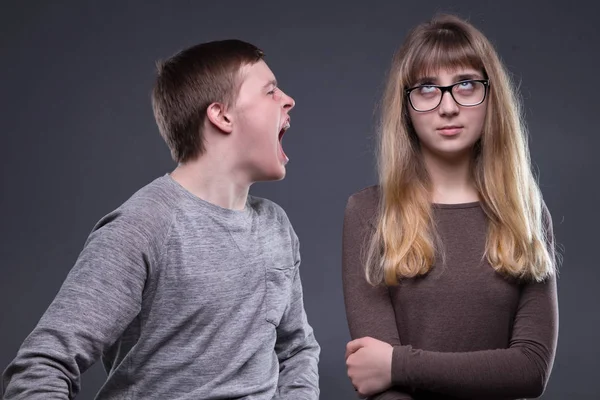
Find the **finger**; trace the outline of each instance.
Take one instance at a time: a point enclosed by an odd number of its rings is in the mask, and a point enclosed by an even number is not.
[[[353,354],[355,352],[366,345],[362,342],[364,342],[363,338],[359,338],[352,341],[347,344],[345,358],[347,359],[349,355]]]
[[[348,361],[348,357],[353,354],[353,353],[349,351],[348,347],[347,346],[345,353],[345,358],[346,362]]]

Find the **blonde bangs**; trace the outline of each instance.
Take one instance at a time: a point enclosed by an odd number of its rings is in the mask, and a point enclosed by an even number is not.
[[[471,68],[482,72],[487,77],[483,61],[474,47],[466,36],[454,30],[446,29],[438,29],[437,31],[424,37],[422,42],[416,48],[410,60],[407,60],[409,67],[407,73],[406,81],[409,86],[413,86],[420,79],[426,76],[433,76],[437,74],[440,69],[456,70],[463,68]]]

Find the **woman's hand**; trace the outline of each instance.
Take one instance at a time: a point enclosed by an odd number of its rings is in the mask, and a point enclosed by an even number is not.
[[[364,337],[352,341],[347,344],[345,355],[348,375],[354,387],[360,395],[364,397],[379,393],[387,389],[391,386],[391,371],[393,347],[389,344],[370,337]]]

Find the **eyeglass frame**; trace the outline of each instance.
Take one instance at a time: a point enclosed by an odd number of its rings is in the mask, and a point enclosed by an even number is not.
[[[445,92],[449,92],[452,98],[457,105],[464,107],[472,107],[477,106],[483,103],[487,96],[489,90],[490,80],[488,79],[466,79],[447,86],[434,85],[430,84],[424,85],[422,84],[405,90],[405,94],[412,109],[417,112],[429,112],[434,110],[439,107],[443,99]],[[452,89],[456,86],[466,82],[478,82],[484,84],[484,95],[481,101],[475,104],[465,105],[458,102],[454,96]],[[425,86],[430,87],[434,87],[440,90],[441,92],[440,100],[436,106],[430,109],[426,110],[418,110],[413,104],[410,95],[411,92]]]

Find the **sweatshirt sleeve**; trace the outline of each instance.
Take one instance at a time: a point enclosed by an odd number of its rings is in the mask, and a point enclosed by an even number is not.
[[[5,400],[22,399],[73,399],[80,390],[80,377],[116,340],[140,310],[150,254],[146,251],[149,240],[148,236],[136,223],[123,217],[116,211],[103,218],[92,231],[81,253],[55,298],[3,374],[2,383]]]
[[[295,264],[293,271],[292,286],[286,309],[277,328],[277,339],[275,347],[280,366],[279,371],[279,380],[276,394],[273,400],[317,400],[320,394],[319,385],[318,363],[320,352],[320,347],[315,338],[312,328],[308,322],[303,303],[303,293],[300,275],[300,261],[299,242],[295,233],[290,227],[292,238]]]
[[[366,280],[364,271],[366,253],[368,242],[373,230],[361,216],[363,211],[353,195],[348,201],[345,212],[342,242],[342,277],[344,298],[347,320],[351,338],[355,339],[367,336],[386,342],[394,346],[401,345],[392,304],[388,289],[382,286],[373,287]],[[369,398],[373,400],[408,400],[413,399],[408,388],[400,381],[395,387]]]

